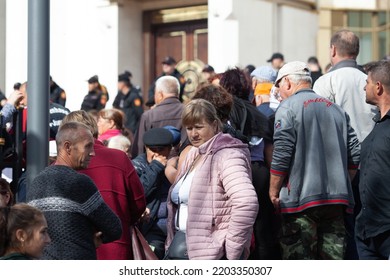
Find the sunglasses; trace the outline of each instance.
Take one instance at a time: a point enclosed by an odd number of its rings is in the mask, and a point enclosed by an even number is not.
[[[8,194],[8,191],[4,190],[1,190],[0,193],[1,195],[5,195]]]

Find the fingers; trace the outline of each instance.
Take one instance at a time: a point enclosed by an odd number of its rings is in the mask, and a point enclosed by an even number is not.
[[[11,104],[16,107],[17,107],[19,103],[23,98],[24,97],[22,92],[18,91],[14,91],[14,93],[13,91],[9,97],[7,102]]]
[[[273,197],[272,196],[271,201],[275,209],[275,213],[279,214],[280,212],[280,201],[278,197]]]

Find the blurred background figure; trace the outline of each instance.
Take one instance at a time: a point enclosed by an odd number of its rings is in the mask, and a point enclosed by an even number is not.
[[[111,137],[122,135],[127,137],[132,133],[124,127],[125,117],[123,112],[117,109],[102,109],[98,114],[98,123],[97,121],[99,135],[98,140],[105,144],[109,141]],[[129,137],[132,138],[132,135]]]
[[[210,65],[207,64],[203,67],[202,72],[202,78],[205,82],[210,83],[215,75],[216,74],[214,68]]]
[[[274,68],[277,72],[285,64],[284,59],[284,57],[282,53],[276,52],[277,53],[273,53],[270,59],[267,60],[267,62],[271,63],[272,68]]]
[[[13,193],[12,193],[10,185],[5,179],[1,178],[0,179],[0,207],[5,207],[13,205],[14,201]]]
[[[312,85],[313,86],[315,82],[318,78],[322,76],[322,70],[319,64],[317,57],[311,56],[313,57],[309,57],[307,62],[310,70],[311,71]]]
[[[126,71],[118,76],[118,93],[113,103],[114,108],[122,110],[125,115],[126,120],[124,124],[133,134],[137,131],[140,119],[143,112],[143,103],[142,94],[140,88],[135,86],[131,83],[131,79],[132,75],[129,71]]]
[[[42,258],[44,248],[51,242],[48,232],[46,219],[41,211],[34,207],[22,203],[9,207],[0,207],[0,260],[29,260]]]
[[[50,77],[50,101],[61,105],[65,107],[66,101],[66,94],[64,90],[55,82],[53,80],[51,75]]]
[[[179,96],[179,100],[182,102],[183,101],[183,97],[185,84],[186,82],[184,77],[176,68],[176,61],[173,57],[169,56],[168,56],[163,59],[162,64],[162,74],[158,77],[155,80],[149,91],[149,98],[147,102],[146,101],[146,106],[151,107],[155,104],[154,96],[155,90],[155,82],[160,78],[164,76],[172,76],[176,78],[179,82],[180,86]]]
[[[246,78],[248,81],[248,83],[250,83],[252,79],[251,78],[251,74],[255,69],[257,67],[253,66],[255,65],[249,64],[243,70],[244,73]],[[254,96],[254,88],[250,88],[248,100],[251,101],[253,100]]]
[[[6,103],[7,101],[7,99],[3,92],[1,90],[0,88],[0,111]]]
[[[108,142],[107,147],[110,148],[120,150],[124,152],[131,158],[131,152],[130,154],[131,148],[131,141],[126,137],[122,135],[116,135],[118,136],[111,137]]]
[[[88,93],[84,98],[84,99],[81,105],[81,110],[87,111],[87,112],[94,109],[100,111],[98,110],[104,109],[109,98],[109,96],[106,87],[100,84],[98,75],[93,76],[87,80],[88,84]]]
[[[277,76],[277,72],[273,68],[269,66],[262,66],[257,68],[251,73],[252,81],[252,88],[254,91],[254,98],[253,102],[257,107],[257,109],[267,117],[271,117],[274,113],[274,110],[270,108],[270,94]]]

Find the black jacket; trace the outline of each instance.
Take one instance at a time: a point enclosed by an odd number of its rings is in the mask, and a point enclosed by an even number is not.
[[[143,103],[141,94],[140,89],[135,87],[131,87],[130,91],[126,95],[119,91],[113,103],[113,108],[119,109],[123,111],[126,117],[125,127],[131,130],[133,134],[137,131],[139,124],[140,119],[143,112]]]

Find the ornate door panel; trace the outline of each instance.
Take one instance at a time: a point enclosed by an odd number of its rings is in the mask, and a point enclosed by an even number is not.
[[[177,68],[184,76],[186,80],[185,95],[189,96],[194,92],[201,79],[201,71],[205,63],[207,63],[208,57],[207,53],[208,49],[207,26],[207,20],[199,20],[197,21],[190,21],[174,23],[154,25],[151,30],[154,39],[151,48],[153,51],[149,52],[154,56],[150,59],[153,71],[150,71],[153,76],[152,80],[162,73],[161,61],[167,56],[172,56],[177,62]]]

